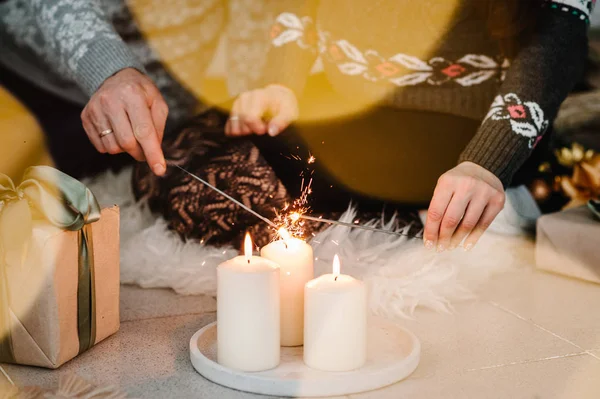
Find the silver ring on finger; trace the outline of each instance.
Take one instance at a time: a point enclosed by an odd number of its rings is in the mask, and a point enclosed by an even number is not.
[[[234,115],[230,116],[229,120],[232,122],[236,122],[240,120],[240,117],[237,115]]]
[[[105,129],[107,130],[103,130],[99,135],[100,137],[104,137],[106,136],[114,133],[112,129]]]

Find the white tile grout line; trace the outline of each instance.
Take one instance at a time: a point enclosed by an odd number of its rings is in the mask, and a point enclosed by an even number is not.
[[[497,368],[515,365],[527,364],[539,362],[544,361],[564,358],[580,356],[588,354],[585,350],[582,352],[572,353],[570,354],[553,356],[539,359],[518,361],[514,362],[482,367],[478,368],[470,369],[465,370],[469,372],[484,370]]]
[[[598,360],[600,360],[600,357],[595,354],[594,354],[592,350],[590,350],[586,351],[587,354],[593,357]]]
[[[6,378],[12,386],[15,386],[15,384],[8,374],[7,373],[1,365],[0,367],[0,371]]]
[[[527,319],[515,312],[493,301],[488,301],[491,305],[512,315],[519,319],[529,323],[541,330],[548,333],[561,340],[574,346],[583,351],[579,354],[586,354],[600,361],[600,356],[594,354],[592,350],[585,350],[580,346],[569,340],[549,330],[536,323],[531,320]],[[555,358],[560,358],[560,356],[543,359],[539,360],[547,360]],[[501,365],[497,366],[491,366],[488,368],[499,367],[503,365]],[[567,356],[574,356],[578,354],[570,354],[572,355],[564,355]],[[514,364],[519,364],[518,362]]]
[[[589,352],[573,342],[545,328],[536,323],[531,320],[527,319],[515,312],[493,301],[488,301],[491,305],[512,315],[516,317],[521,320],[531,324],[537,328],[552,335],[557,338],[576,347],[577,348],[585,352]]]

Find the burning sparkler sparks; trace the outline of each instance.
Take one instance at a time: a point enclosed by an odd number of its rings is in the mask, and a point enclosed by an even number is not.
[[[283,227],[282,227],[278,229],[277,233],[283,240],[287,240],[291,238],[291,236],[287,230]]]
[[[280,238],[285,240],[290,237],[305,238],[305,222],[301,216],[310,210],[308,203],[309,196],[312,192],[312,185],[313,179],[309,176],[308,183],[305,174],[312,176],[314,170],[309,167],[301,173],[302,180],[300,189],[301,191],[300,197],[296,199],[290,204],[286,203],[281,211],[275,210],[276,214],[275,223],[279,227],[275,239]],[[311,153],[306,161],[308,165],[314,164],[316,159]],[[302,160],[298,155],[292,155],[293,159]]]

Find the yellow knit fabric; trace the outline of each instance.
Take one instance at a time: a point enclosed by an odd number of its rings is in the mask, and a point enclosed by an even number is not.
[[[147,43],[158,56],[160,61],[173,77],[179,81],[183,86],[203,102],[212,103],[223,101],[224,94],[224,82],[217,82],[206,79],[204,73],[211,61],[225,23],[225,8],[215,0],[172,0],[167,2],[160,0],[129,0],[127,4],[135,22],[142,33]]]
[[[457,119],[450,115],[436,114],[435,123],[439,124],[439,130],[432,130],[426,116],[406,118],[399,110],[392,108],[381,108],[358,111],[354,115],[324,119],[318,116],[328,113],[329,108],[342,101],[348,104],[348,100],[326,89],[319,91],[321,80],[317,78],[313,83],[307,95],[308,100],[301,111],[312,121],[298,124],[298,132],[316,160],[339,185],[358,193],[382,200],[406,204],[427,204],[430,200],[438,178],[444,173],[456,165],[460,153],[475,134],[476,122],[465,119]]]
[[[437,180],[444,172],[455,166],[460,154],[476,131],[449,131],[442,125],[438,133],[417,131],[426,124],[413,117],[409,126],[397,110],[375,111],[390,94],[404,90],[392,84],[372,85],[357,96],[344,95],[334,83],[325,82],[325,77],[313,77],[305,94],[306,99],[300,117],[300,134],[320,164],[338,184],[358,193],[383,200],[401,203],[423,204],[430,200]],[[433,57],[448,32],[461,5],[461,0],[450,0],[441,2],[419,1],[398,3],[394,7],[400,7],[406,17],[390,30],[395,48],[390,50],[388,42],[378,43],[389,52],[382,52],[382,56],[389,56],[401,52],[421,60],[428,60]],[[354,12],[359,15],[365,7],[354,7]],[[342,38],[344,32],[335,32]],[[371,17],[374,24],[379,22]],[[346,122],[347,128],[340,127]]]

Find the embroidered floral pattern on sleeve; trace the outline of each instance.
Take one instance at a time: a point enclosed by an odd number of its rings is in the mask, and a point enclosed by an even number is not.
[[[549,125],[549,121],[544,117],[544,113],[538,103],[527,101],[523,102],[515,93],[509,93],[504,95],[498,95],[494,100],[489,111],[484,120],[483,123],[491,121],[498,121],[494,123],[507,120],[510,124],[511,130],[515,133],[529,139],[529,148],[534,148],[541,139]]]
[[[549,8],[555,10],[568,13],[584,21],[589,23],[589,17],[595,5],[596,0],[547,0],[543,5]]]
[[[284,12],[277,16],[275,23],[271,29],[270,35],[272,40],[272,45],[276,47],[280,47],[289,43],[296,43],[300,48],[314,52],[318,51],[319,47],[319,39],[317,30],[313,21],[310,17],[299,17],[291,13]]]
[[[330,33],[317,29],[309,17],[299,17],[290,13],[282,13],[277,17],[276,22],[271,31],[272,45],[276,47],[294,44],[307,51],[318,52],[323,61],[334,64],[342,74],[359,77],[375,83],[390,83],[400,87],[424,84],[437,86],[452,82],[466,87],[480,84],[494,78],[502,81],[510,64],[508,58],[499,59],[481,54],[467,54],[455,60],[449,60],[442,57],[434,57],[428,60],[423,60],[401,52],[388,57],[373,49],[362,51],[346,40],[332,38]]]

